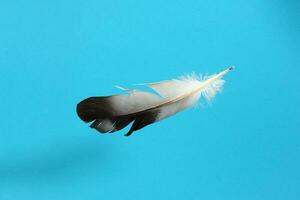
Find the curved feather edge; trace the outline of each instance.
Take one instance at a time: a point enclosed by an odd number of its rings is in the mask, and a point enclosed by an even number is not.
[[[128,93],[126,94],[101,97],[91,97],[84,100],[77,104],[77,114],[84,122],[92,122],[90,127],[95,129],[102,133],[112,133],[122,129],[133,122],[131,127],[125,136],[129,136],[134,132],[148,125],[164,119],[173,115],[183,110],[196,104],[196,103],[202,95],[206,100],[211,101],[217,93],[217,92],[221,90],[225,81],[221,79],[228,72],[234,68],[231,67],[221,72],[210,76],[198,76],[194,74],[182,77],[178,79],[169,80],[153,83],[144,84],[157,92],[160,96],[156,94],[140,90],[131,90],[116,86],[118,88]]]

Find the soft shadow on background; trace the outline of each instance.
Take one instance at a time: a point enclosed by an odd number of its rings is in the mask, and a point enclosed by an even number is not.
[[[10,155],[9,158],[1,160],[0,172],[1,182],[2,184],[6,182],[25,182],[34,179],[58,179],[62,176],[71,176],[75,173],[85,173],[90,169],[95,167],[104,174],[106,173],[111,164],[110,160],[114,158],[109,146],[98,140],[98,142],[88,142],[86,141],[78,143],[72,143],[68,140],[66,140],[64,145],[60,140],[60,144],[53,143],[45,147],[37,146],[39,147],[30,147],[29,154],[20,152],[16,152]]]

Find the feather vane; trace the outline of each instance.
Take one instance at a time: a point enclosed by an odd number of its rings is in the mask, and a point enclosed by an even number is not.
[[[152,83],[143,84],[158,93],[159,95],[150,92],[139,90],[129,90],[116,86],[120,89],[128,93],[127,94],[98,97],[90,97],[77,104],[77,114],[84,122],[92,122],[90,127],[95,129],[102,133],[114,132],[123,129],[132,122],[133,123],[129,131],[124,136],[129,136],[134,132],[148,125],[164,119],[173,115],[183,110],[196,104],[202,95],[206,100],[211,101],[222,87],[225,82],[222,78],[228,72],[234,68],[229,66],[229,68],[219,73],[209,76],[196,76],[195,74],[175,79]]]

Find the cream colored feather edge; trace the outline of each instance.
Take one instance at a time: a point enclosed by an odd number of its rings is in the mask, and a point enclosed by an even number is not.
[[[90,127],[95,129],[102,133],[111,133],[122,129],[133,122],[132,126],[125,136],[129,136],[135,131],[155,122],[162,120],[196,104],[202,95],[206,100],[211,101],[217,93],[222,87],[225,81],[221,78],[235,67],[230,67],[223,71],[210,76],[198,76],[194,74],[192,75],[180,77],[179,79],[168,80],[159,82],[143,84],[158,93],[158,94],[140,90],[129,90],[116,86],[120,89],[126,91],[127,94],[99,97],[91,97],[84,100],[77,104],[77,114],[84,122],[92,122]]]

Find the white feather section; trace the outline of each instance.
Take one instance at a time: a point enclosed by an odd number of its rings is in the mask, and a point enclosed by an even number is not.
[[[168,104],[160,108],[160,111],[156,119],[159,121],[171,116],[183,110],[196,104],[197,100],[198,101],[201,94],[201,92],[198,92],[180,100],[176,101],[171,104]]]
[[[154,106],[162,102],[162,98],[155,94],[148,92],[140,90],[127,90],[125,91],[129,94],[119,95],[115,95],[110,97],[111,105],[112,112],[116,114],[117,115],[126,115],[130,113],[132,113],[139,112]]]
[[[221,91],[225,82],[225,81],[221,79],[217,79],[202,90],[201,93],[204,97],[206,100],[210,102],[215,96],[219,91]]]
[[[195,89],[201,82],[198,80],[185,77],[181,79],[176,79],[165,81],[155,83],[151,83],[147,84],[146,85],[154,90],[162,96],[162,97],[167,98],[173,98],[182,95],[182,92],[185,91],[189,91]]]
[[[199,99],[202,95],[207,101],[211,101],[214,98],[218,91],[220,91],[225,81],[221,79],[229,70],[229,69],[224,70],[224,71],[214,75],[210,76],[197,75],[195,74],[183,76],[178,79],[168,80],[160,82],[141,84],[147,86],[157,92],[161,97],[153,93],[148,92],[140,90],[131,90],[122,88],[117,86],[128,93],[128,95],[120,95],[112,96],[112,101],[115,112],[121,115],[131,113],[138,112],[162,105],[158,118],[159,120],[163,119],[180,111],[186,108],[194,105]],[[173,100],[175,101],[171,103],[166,103]]]

